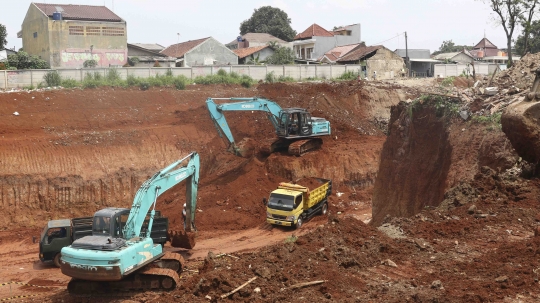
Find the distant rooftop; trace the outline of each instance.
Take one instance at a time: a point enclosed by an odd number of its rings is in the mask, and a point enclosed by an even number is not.
[[[332,37],[334,36],[334,34],[328,31],[317,24],[314,23],[301,33],[296,35],[294,39],[295,40],[309,39],[315,36]]]
[[[172,57],[180,58],[181,57],[186,53],[195,47],[209,39],[211,38],[209,37],[208,37],[196,40],[192,40],[180,43],[174,44],[168,47],[161,51],[162,54]]]
[[[58,12],[62,12],[62,18],[68,20],[104,21],[119,22],[123,21],[121,18],[105,6],[78,5],[64,4],[33,3],[36,7],[49,17],[53,18],[53,13]]]
[[[267,43],[272,41],[276,41],[279,43],[286,43],[286,41],[285,41],[267,33],[247,33],[243,35],[242,34],[241,38],[250,42]],[[238,43],[237,39],[235,39],[227,44],[227,45],[234,44]]]

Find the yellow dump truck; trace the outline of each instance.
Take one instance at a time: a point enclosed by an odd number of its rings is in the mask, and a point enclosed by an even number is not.
[[[271,224],[286,226],[294,226],[298,228],[307,220],[317,214],[326,214],[328,209],[328,196],[330,196],[332,188],[332,181],[327,179],[317,178],[305,178],[292,183],[280,183],[277,189],[272,191],[267,202],[267,222]]]

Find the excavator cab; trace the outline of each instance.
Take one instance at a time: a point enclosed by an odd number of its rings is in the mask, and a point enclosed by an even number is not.
[[[308,136],[312,134],[312,121],[311,116],[308,112],[303,109],[297,108],[289,108],[281,111],[278,135],[280,137],[301,137]]]
[[[112,207],[100,210],[95,213],[93,220],[92,235],[97,236],[107,236],[117,238],[122,238],[123,236],[122,230],[126,222],[129,215],[129,209],[123,208],[110,208]]]

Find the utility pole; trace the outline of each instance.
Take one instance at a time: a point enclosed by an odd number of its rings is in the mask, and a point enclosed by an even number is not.
[[[405,62],[407,70],[407,75],[410,76],[410,68],[409,64],[408,49],[407,32],[405,32],[405,39],[406,49],[406,53]]]

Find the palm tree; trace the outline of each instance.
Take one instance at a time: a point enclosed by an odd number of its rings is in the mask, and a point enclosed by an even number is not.
[[[254,54],[250,55],[249,61],[248,59],[248,64],[253,65],[260,65],[263,63],[259,61],[259,58],[260,54],[259,52],[255,58],[253,55]]]
[[[268,45],[271,49],[275,51],[276,50],[281,47],[279,43],[276,41],[270,41],[269,40]]]

